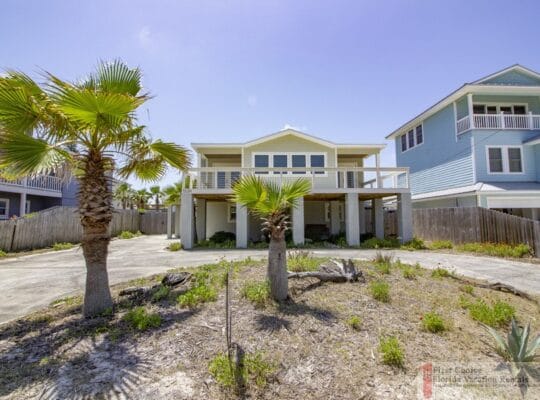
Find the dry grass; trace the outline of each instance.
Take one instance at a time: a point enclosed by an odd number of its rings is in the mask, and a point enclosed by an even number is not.
[[[232,284],[233,339],[248,354],[263,354],[277,368],[262,390],[256,385],[248,389],[247,398],[260,399],[373,399],[416,398],[415,379],[418,365],[428,361],[475,361],[496,363],[502,359],[492,349],[490,336],[460,305],[459,296],[466,296],[470,302],[480,298],[490,303],[501,300],[514,306],[519,321],[531,321],[534,333],[540,328],[540,314],[536,304],[510,294],[477,288],[470,294],[460,289],[463,285],[453,278],[443,277],[435,279],[424,270],[413,280],[404,278],[399,268],[395,268],[383,278],[390,285],[391,303],[382,303],[372,298],[369,285],[382,277],[369,263],[357,263],[367,276],[367,283],[319,284],[316,279],[290,282],[291,299],[281,304],[270,303],[264,308],[257,308],[240,294],[246,282],[265,281],[265,268],[262,262],[250,261],[235,264]],[[140,331],[132,330],[123,317],[135,304],[119,301],[115,315],[89,320],[80,320],[77,304],[63,303],[0,329],[0,395],[16,399],[42,397],[71,398],[75,392],[81,397],[113,397],[120,392],[131,398],[159,398],[228,399],[232,397],[210,376],[209,363],[225,351],[224,322],[224,291],[221,287],[216,302],[206,303],[195,309],[182,309],[176,304],[174,292],[164,301],[144,304],[149,313],[158,313],[163,321],[159,327]],[[398,369],[384,364],[379,348],[381,338],[395,337],[403,350],[403,368]],[[422,316],[433,311],[444,319],[447,330],[435,335],[423,327]],[[361,330],[352,329],[348,321],[353,314],[361,320]],[[509,387],[499,392],[513,398],[520,394],[517,388]],[[225,263],[220,268],[208,269],[219,276],[226,267]],[[116,294],[126,284],[113,288]],[[138,284],[148,284],[147,280],[139,280]]]

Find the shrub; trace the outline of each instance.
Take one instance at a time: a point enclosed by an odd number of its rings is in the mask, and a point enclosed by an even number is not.
[[[384,281],[380,280],[376,281],[375,281],[370,284],[370,290],[373,298],[376,300],[383,302],[388,302],[390,301],[390,297],[389,290],[390,288],[388,283]]]
[[[391,248],[396,248],[400,247],[400,243],[398,239],[392,238],[378,239],[380,238],[370,238],[361,243],[360,248],[370,249]]]
[[[215,242],[211,240],[203,240],[198,242],[196,246],[199,247],[206,248],[227,249],[231,249],[236,247],[236,243],[235,240],[228,240],[221,242]]]
[[[240,368],[235,368],[234,364],[230,362],[227,354],[221,354],[215,357],[209,364],[209,371],[217,382],[223,386],[230,389],[235,388],[238,380],[245,382],[247,386],[254,384],[261,388],[265,387],[269,378],[275,371],[275,366],[264,359],[262,353],[253,353],[255,354],[246,353],[243,358]]]
[[[148,313],[144,307],[136,307],[128,312],[124,315],[123,319],[130,324],[132,328],[142,331],[146,330],[150,328],[156,328],[160,326],[162,321],[160,315],[156,313]]]
[[[392,366],[399,367],[403,367],[404,361],[404,356],[403,351],[399,342],[397,338],[393,336],[388,337],[380,339],[379,350],[382,355],[382,359],[383,363]]]
[[[354,330],[360,330],[362,322],[361,318],[355,315],[351,316],[346,320],[347,325]]]
[[[434,250],[443,249],[451,249],[453,248],[453,244],[451,241],[445,240],[439,240],[437,241],[433,241],[429,246],[429,248]]]
[[[230,232],[223,231],[219,231],[214,233],[215,234],[210,237],[210,242],[219,243],[223,243],[227,242],[234,241],[236,240],[236,236],[234,233]]]
[[[470,295],[473,295],[474,289],[472,285],[462,285],[461,287],[460,285],[460,290]]]
[[[414,237],[413,239],[407,242],[402,246],[400,246],[404,249],[411,250],[420,250],[425,249],[427,248],[423,240],[419,238]]]
[[[521,258],[527,256],[532,255],[531,247],[526,244],[511,245],[498,243],[467,243],[456,247],[460,251],[477,253],[500,257]]]
[[[439,278],[450,277],[451,275],[451,273],[447,270],[443,268],[437,268],[432,271],[431,276],[434,278],[441,279]]]
[[[121,239],[131,239],[135,237],[141,236],[143,234],[139,231],[135,232],[126,231],[122,231],[119,235],[118,237]]]
[[[264,307],[270,300],[270,287],[268,281],[264,281],[262,282],[246,282],[241,290],[241,295],[245,298],[251,302],[257,307]]]
[[[434,312],[430,312],[423,315],[422,320],[422,325],[425,330],[432,333],[437,333],[447,330],[446,325],[444,321],[440,315]]]
[[[0,257],[6,257],[7,255],[8,254],[4,251],[0,249]]]
[[[62,242],[64,243],[54,243],[53,248],[53,250],[57,251],[61,250],[65,250],[70,249],[74,247],[74,244],[66,242]]]
[[[205,284],[199,284],[189,290],[185,293],[178,296],[177,301],[180,306],[192,308],[202,303],[216,301],[217,297],[217,293],[216,289]]]
[[[501,327],[507,325],[515,315],[515,309],[509,304],[499,300],[494,303],[493,306],[488,305],[484,300],[480,299],[473,303],[466,303],[464,308],[468,308],[471,318],[486,325],[494,327]]]
[[[311,252],[303,250],[288,251],[287,262],[287,266],[288,270],[295,272],[312,271],[318,270],[320,264],[320,260],[316,258],[312,257]]]
[[[178,251],[182,249],[183,248],[181,242],[173,242],[166,248],[170,251]]]
[[[416,279],[417,275],[417,272],[415,268],[408,266],[404,266],[402,270],[403,276],[406,279],[412,280]]]
[[[160,285],[160,286],[152,295],[152,301],[154,302],[158,302],[165,299],[169,296],[170,292],[170,288],[167,286]]]

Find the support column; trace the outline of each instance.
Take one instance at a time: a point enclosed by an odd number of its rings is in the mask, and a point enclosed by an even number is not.
[[[246,207],[237,203],[236,206],[236,248],[247,248],[248,244],[248,212]]]
[[[384,217],[383,202],[382,198],[372,199],[373,221],[374,232],[375,237],[380,239],[384,239]]]
[[[178,204],[173,207],[175,207],[174,222],[174,227],[173,231],[176,238],[181,238],[182,234],[181,210],[182,209],[181,204]]]
[[[331,201],[330,204],[330,234],[335,235],[339,234],[341,225],[339,217],[339,201]]]
[[[20,194],[20,204],[19,217],[23,217],[25,215],[26,211],[26,206],[27,194],[23,192],[23,193]],[[9,211],[8,212],[9,214]]]
[[[172,239],[172,215],[173,209],[172,211],[173,205],[172,207],[171,205],[167,207],[167,239]]]
[[[403,193],[397,195],[397,213],[398,235],[402,243],[408,242],[413,239],[413,223],[412,208],[411,193]]]
[[[347,242],[349,246],[358,246],[360,243],[359,216],[359,208],[358,193],[347,193],[345,201],[346,237]]]
[[[180,225],[182,226],[181,235],[181,241],[184,249],[189,249],[193,248],[194,244],[194,221],[193,198],[193,194],[189,191],[183,191],[181,197],[181,207],[177,206],[177,210],[181,211],[176,213],[180,215]],[[177,234],[181,231],[177,231]],[[179,229],[179,226],[176,227]]]
[[[359,201],[359,231],[360,235],[365,234],[366,232],[366,226],[365,207],[365,202],[363,201]]]
[[[196,198],[196,224],[197,240],[201,241],[206,239],[206,199]]]
[[[469,114],[470,128],[473,129],[474,129],[475,125],[474,127],[473,108],[473,97],[472,93],[468,93],[467,96],[468,116]]]
[[[297,202],[297,206],[292,210],[292,220],[293,240],[294,244],[300,245],[304,244],[305,239],[304,226],[305,225],[304,218],[304,199],[300,198]]]

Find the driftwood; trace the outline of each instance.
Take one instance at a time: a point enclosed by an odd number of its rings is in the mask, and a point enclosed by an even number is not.
[[[336,260],[332,259],[327,264],[323,264],[319,267],[319,271],[295,272],[288,272],[288,278],[291,279],[312,278],[316,278],[323,282],[333,282],[337,283],[358,281],[365,282],[365,279],[361,271],[357,271],[352,259],[344,260]]]
[[[172,288],[188,282],[191,278],[191,274],[187,272],[182,272],[178,273],[170,273],[165,275],[162,280],[160,284],[155,284],[151,286],[135,287],[129,287],[124,289],[119,292],[119,296],[128,296],[131,298],[142,298],[147,297],[153,294],[159,287],[164,286]]]

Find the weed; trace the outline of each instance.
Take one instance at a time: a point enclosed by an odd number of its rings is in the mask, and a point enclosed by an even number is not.
[[[413,239],[407,242],[403,245],[401,247],[402,249],[411,250],[420,250],[425,249],[427,248],[423,240],[415,237]]]
[[[61,250],[65,250],[70,249],[74,247],[74,244],[68,242],[64,242],[62,243],[54,243],[53,248],[53,250],[57,251]]]
[[[359,317],[355,315],[351,316],[346,320],[347,325],[354,330],[360,330],[362,323],[362,319]]]
[[[125,314],[123,318],[132,328],[140,331],[144,331],[150,328],[156,328],[160,326],[162,321],[160,315],[156,313],[148,313],[144,307],[136,307]]]
[[[66,297],[58,299],[57,299],[50,303],[50,306],[55,306],[62,305],[71,306],[80,305],[82,302],[82,297],[80,296],[68,296],[70,297]]]
[[[317,258],[312,257],[312,253],[308,251],[304,250],[295,250],[288,252],[287,260],[287,264],[288,270],[295,272],[312,271],[318,270],[321,260]]]
[[[466,304],[466,307],[469,311],[471,318],[486,325],[494,327],[501,327],[507,325],[515,315],[515,310],[513,306],[503,301],[498,300],[491,306],[487,304],[483,299],[479,299],[475,302]]]
[[[205,284],[200,284],[189,290],[185,293],[178,296],[177,301],[180,306],[192,308],[202,303],[216,301],[217,299],[217,291],[212,287]]]
[[[4,251],[0,249],[0,257],[6,257],[7,255],[8,254]]]
[[[396,248],[400,247],[400,243],[398,239],[392,238],[378,239],[380,238],[371,238],[362,242],[360,246],[362,248],[371,249],[392,248]]]
[[[467,285],[469,284],[460,286],[460,290],[465,293],[470,294],[468,295],[473,295],[474,291],[474,289],[472,285]]]
[[[430,312],[423,315],[422,320],[422,325],[425,330],[432,333],[437,333],[445,331],[447,328],[445,323],[443,319],[440,315],[435,312]]]
[[[183,249],[181,242],[173,242],[166,248],[170,251],[174,251],[172,252],[178,251]]]
[[[431,277],[439,279],[452,276],[451,275],[451,273],[447,270],[443,268],[437,268],[433,270],[431,274]]]
[[[403,276],[406,279],[412,280],[416,279],[417,275],[417,271],[415,268],[408,266],[404,266],[402,270]]]
[[[403,367],[404,361],[404,356],[403,351],[399,342],[397,338],[393,336],[388,337],[380,339],[379,350],[382,355],[382,359],[383,363],[392,366],[399,367]]]
[[[264,307],[270,300],[270,287],[268,281],[258,282],[251,281],[253,282],[246,282],[241,290],[241,295],[245,298],[251,302],[257,307]]]
[[[370,290],[373,298],[376,300],[386,303],[390,301],[390,297],[389,290],[390,288],[388,283],[384,281],[380,280],[376,281],[373,281],[370,285]]]
[[[456,247],[456,249],[460,251],[477,253],[500,257],[523,258],[523,257],[532,255],[531,247],[526,244],[511,245],[499,243],[467,243]]]
[[[168,286],[160,285],[158,289],[152,294],[152,296],[151,300],[154,302],[158,302],[163,300],[167,298],[170,294],[170,289]]]
[[[451,241],[445,240],[439,240],[431,242],[428,248],[433,250],[446,249],[451,249],[453,248],[453,244]]]
[[[126,231],[122,231],[119,235],[118,237],[121,239],[131,239],[142,235],[143,234],[139,231],[135,232]]]
[[[230,389],[235,388],[237,380],[245,382],[248,386],[254,383],[257,386],[261,388],[265,387],[269,379],[276,369],[274,364],[264,359],[262,353],[248,353],[244,355],[240,368],[235,367],[226,354],[221,354],[215,357],[209,364],[209,371],[219,384]]]

